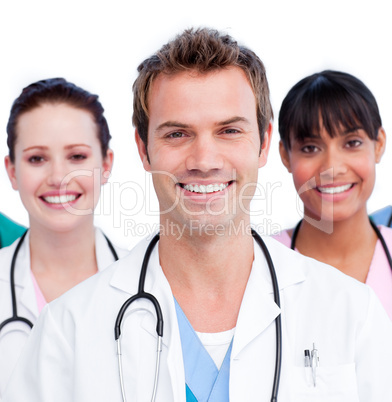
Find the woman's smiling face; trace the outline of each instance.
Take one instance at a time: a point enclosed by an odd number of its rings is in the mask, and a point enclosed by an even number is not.
[[[50,104],[46,103],[21,115],[18,119],[17,126],[17,139],[15,145],[15,159],[13,163],[7,156],[6,161],[7,171],[14,189],[19,191],[21,199],[29,214],[30,226],[37,224],[53,230],[66,231],[81,223],[81,219],[93,221],[93,211],[99,199],[101,184],[105,182],[104,171],[110,171],[113,157],[111,150],[103,159],[100,141],[97,135],[97,128],[92,116],[88,111],[76,108],[63,103]]]
[[[292,173],[295,186],[298,193],[304,204],[304,215],[319,220],[340,221],[348,218],[361,210],[366,210],[366,203],[372,193],[375,181],[375,166],[380,160],[385,148],[385,130],[380,129],[377,141],[370,139],[366,132],[360,127],[350,130],[341,130],[332,138],[320,123],[320,134],[308,137],[302,141],[291,138],[292,145],[290,150],[286,150],[281,142],[280,151],[282,160],[287,169]]]

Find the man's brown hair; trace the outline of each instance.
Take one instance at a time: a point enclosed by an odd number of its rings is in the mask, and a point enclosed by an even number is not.
[[[162,46],[160,50],[140,64],[137,70],[139,74],[133,85],[133,123],[136,128],[141,139],[147,148],[147,139],[149,119],[148,98],[153,81],[162,73],[172,75],[180,72],[192,70],[203,73],[234,66],[242,69],[248,78],[256,98],[257,110],[257,118],[260,135],[261,145],[264,139],[264,134],[273,115],[272,109],[269,97],[269,89],[264,65],[257,55],[249,49],[243,46],[239,46],[233,38],[216,30],[207,28],[197,29],[186,29],[173,40]]]

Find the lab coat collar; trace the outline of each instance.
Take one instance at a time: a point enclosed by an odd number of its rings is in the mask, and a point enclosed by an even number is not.
[[[254,240],[254,260],[251,272],[241,305],[237,323],[232,352],[232,359],[237,358],[242,349],[267,328],[282,311],[275,302],[273,296],[273,289],[270,271],[262,250]],[[304,281],[306,277],[304,270],[300,264],[294,264],[289,266],[288,262],[297,257],[297,254],[271,238],[262,237],[265,243],[271,256],[277,276],[280,293],[281,306],[283,302],[283,295],[282,290],[288,287]]]
[[[280,291],[287,287],[302,282],[306,279],[305,259],[307,258],[285,246],[276,240],[270,237],[262,236],[263,241],[264,241],[271,256],[276,272],[279,288]],[[265,293],[273,293],[272,282],[270,272],[262,251],[254,240],[254,250],[255,255],[254,266],[260,273],[262,280],[261,285]],[[259,261],[263,261],[264,265],[256,263],[256,257]]]
[[[107,267],[115,262],[115,259],[110,249],[106,239],[103,233],[99,228],[95,228],[95,250],[98,272],[103,270]],[[117,254],[119,252],[115,247]],[[121,258],[121,255],[118,256]]]
[[[39,314],[37,303],[35,302],[36,298],[35,291],[31,274],[30,251],[30,232],[28,231],[19,250],[15,267],[15,287],[17,292],[20,292],[20,304],[33,314],[34,318],[37,318]],[[12,259],[17,245],[20,239],[19,237],[9,248],[9,265],[5,271],[8,277],[7,280],[9,283],[10,278],[9,278]]]
[[[39,314],[38,307],[36,302],[36,296],[31,273],[30,248],[30,232],[28,231],[19,251],[16,261],[15,272],[15,285],[16,289],[20,288],[20,303],[37,318]],[[98,271],[102,270],[114,262],[114,257],[110,251],[106,240],[101,230],[96,228],[95,231],[95,248]],[[6,252],[8,254],[9,268],[1,270],[1,275],[0,279],[9,282],[10,278],[10,273],[11,263],[19,238],[13,244],[6,248],[2,249],[2,252]]]
[[[254,241],[254,260],[251,273],[240,310],[239,321],[244,320],[249,322],[254,331],[253,336],[256,336],[272,322],[281,310],[275,303],[272,296],[273,291],[270,273],[266,260],[260,247]],[[174,321],[176,316],[174,302],[169,284],[160,266],[159,261],[158,245],[156,245],[151,256],[147,272],[145,290],[153,294],[160,303],[165,321],[165,332],[163,341],[167,346],[171,339],[172,325],[168,325],[171,317]],[[305,280],[306,276],[300,264],[287,265],[289,261],[300,256],[271,238],[263,237],[269,251],[276,270],[280,291],[287,287]],[[122,262],[124,262],[115,273],[111,281],[111,285],[131,295],[136,294],[141,267],[145,252],[151,238],[141,241]],[[155,309],[151,303],[142,301],[148,310],[155,316]],[[254,316],[255,306],[257,306],[258,315],[262,318],[258,320],[253,320],[246,315]],[[137,309],[137,302],[129,310]],[[251,338],[251,333],[244,338]],[[153,332],[153,336],[157,335]]]
[[[244,347],[265,330],[275,319],[282,311],[275,302],[273,296],[273,290],[270,272],[268,265],[262,250],[254,240],[254,259],[249,279],[243,298],[237,322],[232,352],[232,358],[235,359]],[[301,272],[286,270],[279,260],[278,253],[273,244],[269,244],[269,241],[264,238],[266,244],[276,271],[280,291],[285,287],[303,280],[303,275]]]

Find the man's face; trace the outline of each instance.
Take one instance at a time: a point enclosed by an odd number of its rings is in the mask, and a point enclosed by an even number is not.
[[[145,146],[136,134],[140,156],[146,170],[152,173],[153,181],[160,205],[161,222],[172,222],[183,227],[195,225],[227,225],[231,222],[238,225],[242,220],[249,223],[249,205],[257,184],[258,168],[266,163],[271,134],[271,126],[269,126],[260,154],[260,139],[256,113],[256,100],[248,79],[240,68],[232,67],[203,74],[193,71],[179,73],[171,76],[162,74],[153,82],[149,97],[148,161]]]

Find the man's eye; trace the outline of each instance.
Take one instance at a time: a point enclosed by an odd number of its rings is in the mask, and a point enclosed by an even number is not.
[[[170,138],[182,138],[184,135],[184,133],[180,132],[175,132],[171,133],[167,136]]]
[[[239,133],[239,130],[235,129],[226,129],[225,128],[224,133],[229,134],[235,134]]]

